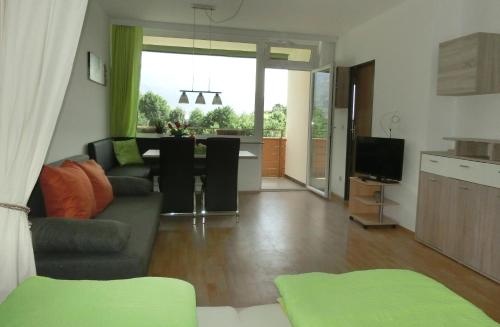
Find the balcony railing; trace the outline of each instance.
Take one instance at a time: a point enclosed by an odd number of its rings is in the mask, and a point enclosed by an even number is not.
[[[254,135],[255,131],[254,129],[248,129],[226,128],[216,128],[194,127],[189,127],[187,132],[197,135],[223,135],[250,136]],[[263,129],[263,136],[265,137],[284,138],[286,135],[286,129]],[[156,133],[156,128],[153,126],[137,126],[137,133]]]

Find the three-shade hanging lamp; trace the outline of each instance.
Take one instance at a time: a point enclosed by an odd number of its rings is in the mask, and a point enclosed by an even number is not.
[[[179,99],[179,103],[184,104],[189,104],[189,99],[187,93],[198,93],[195,102],[197,104],[206,104],[204,93],[215,94],[215,95],[212,101],[212,105],[222,105],[222,100],[220,94],[223,92],[217,91],[211,91],[210,86],[211,80],[209,71],[208,90],[203,91],[199,90],[194,90],[194,86],[195,74],[194,70],[195,50],[196,26],[196,10],[203,10],[210,13],[209,26],[209,55],[210,57],[212,48],[211,35],[211,29],[212,13],[215,8],[211,6],[201,5],[194,4],[192,8],[193,8],[193,32],[192,49],[193,65],[192,86],[191,90],[180,90],[181,94]]]

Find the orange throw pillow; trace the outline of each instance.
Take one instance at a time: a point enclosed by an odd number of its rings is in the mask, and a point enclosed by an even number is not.
[[[113,198],[113,191],[112,186],[109,181],[103,169],[95,160],[89,160],[84,162],[66,161],[63,164],[63,166],[70,165],[77,165],[85,172],[91,183],[93,188],[96,204],[96,213],[100,213],[102,211],[112,202]]]
[[[83,170],[75,165],[58,167],[44,166],[40,178],[40,183],[43,193],[47,216],[70,218],[88,219],[94,216],[96,209],[96,203],[91,182]]]

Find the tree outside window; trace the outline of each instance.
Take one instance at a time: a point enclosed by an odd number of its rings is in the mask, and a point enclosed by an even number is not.
[[[177,122],[189,124],[192,131],[196,134],[230,134],[245,135],[249,134],[253,131],[254,121],[254,113],[245,113],[239,114],[230,106],[221,106],[205,113],[201,109],[196,108],[187,116],[185,111],[179,107],[172,109],[166,100],[159,95],[150,91],[140,96],[138,111],[138,126],[137,128],[139,132],[154,132],[157,125],[162,123],[165,127],[169,122],[173,123]],[[286,126],[286,117],[287,107],[281,104],[275,104],[271,110],[264,113],[264,136],[269,137],[281,137],[285,136]]]

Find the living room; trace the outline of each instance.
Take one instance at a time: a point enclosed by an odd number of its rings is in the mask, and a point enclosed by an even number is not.
[[[500,34],[500,5],[494,0],[385,0],[377,4],[364,0],[285,4],[281,1],[211,1],[201,4],[167,1],[70,0],[67,5],[52,0],[56,23],[50,25],[33,12],[49,13],[45,5],[26,0],[12,6],[12,0],[0,0],[2,35],[14,35],[20,40],[31,33],[34,41],[50,36],[64,44],[60,54],[33,41],[28,53],[12,38],[2,38],[0,105],[3,147],[7,150],[0,175],[6,188],[0,194],[2,230],[1,294],[0,321],[6,325],[33,325],[18,317],[29,293],[39,302],[48,299],[23,286],[44,275],[55,281],[42,292],[59,292],[72,305],[71,293],[78,284],[56,284],[64,280],[105,281],[97,291],[117,299],[116,293],[135,295],[141,300],[125,305],[149,306],[148,296],[164,302],[168,312],[182,311],[188,319],[171,326],[194,326],[192,318],[201,326],[249,325],[308,326],[314,314],[323,317],[317,325],[343,326],[325,311],[346,309],[347,301],[358,301],[355,295],[338,298],[339,306],[327,305],[323,312],[319,303],[337,301],[326,295],[299,293],[316,307],[305,313],[286,290],[295,290],[283,276],[296,275],[317,292],[312,284],[307,273],[320,272],[347,279],[345,289],[321,281],[328,290],[348,292],[376,277],[395,290],[389,296],[409,296],[400,302],[417,308],[419,296],[429,301],[422,322],[436,326],[435,313],[444,326],[496,325],[493,320],[500,321],[499,253],[498,220],[484,218],[498,215],[498,187],[500,91],[443,94],[441,75],[443,44],[481,33],[466,45],[490,41],[480,34]],[[173,85],[162,70],[158,80],[170,89],[163,95],[172,109],[185,109],[185,124],[197,107],[206,116],[219,106],[213,96],[220,95],[222,106],[233,107],[241,122],[225,126],[218,125],[195,126],[199,130],[213,128],[212,133],[185,131],[194,136],[194,151],[204,151],[211,137],[239,139],[236,187],[238,208],[227,215],[205,215],[203,208],[204,177],[194,181],[194,207],[178,216],[164,204],[183,192],[181,182],[171,179],[168,187],[159,178],[159,155],[147,157],[147,150],[160,150],[159,139],[170,135],[167,118],[160,133],[136,134],[139,117],[139,86],[135,104],[117,103],[113,71],[118,64],[113,25],[141,29],[141,53],[172,53],[185,56],[186,66],[178,69],[186,82]],[[311,161],[303,164],[304,188],[311,191],[262,192],[262,141],[266,117],[265,92],[266,69],[277,68],[313,74],[324,72],[326,66],[329,76],[326,111],[328,152],[312,159],[321,161],[320,186],[314,185]],[[398,226],[394,228],[367,228],[353,220],[353,177],[346,167],[355,164],[349,156],[351,128],[361,84],[348,80],[345,105],[338,105],[340,68],[353,68],[373,62],[370,138],[405,140],[399,182],[373,192],[378,209]],[[36,182],[43,165],[56,166],[70,159],[83,166],[90,156],[107,172],[108,202],[94,218],[61,228],[61,218],[50,218],[48,225],[32,217],[45,214],[44,194],[33,202],[33,194],[43,192]],[[129,285],[133,292],[113,283],[146,276],[185,281],[193,285],[181,310],[174,309],[167,285],[158,296],[139,289],[155,288],[154,284]],[[123,169],[113,142],[121,141],[133,137],[136,149],[148,172]],[[239,74],[239,68],[222,73],[216,63],[202,59],[251,57],[256,74]],[[425,223],[427,216],[438,217],[437,203],[446,203],[446,225],[455,216],[467,222],[455,229],[461,242],[447,240],[447,233],[454,228]],[[348,325],[363,325],[363,319],[382,319],[380,325],[389,325],[382,306],[376,306],[366,314],[348,318]],[[492,85],[498,82],[498,50],[479,46],[489,64]],[[422,283],[421,288],[432,287],[416,276],[393,275],[402,270],[424,275],[444,289],[419,293],[409,284]],[[133,135],[117,134],[112,128],[122,113],[133,121]],[[137,316],[119,323],[133,326],[141,317],[152,316],[152,326],[167,313],[132,310]],[[306,154],[310,159],[314,137],[302,130],[293,132],[295,138],[307,139]],[[312,49],[308,60],[294,61],[288,50]],[[17,74],[11,64],[17,56],[16,67],[37,67],[38,75]],[[89,79],[91,54],[100,65],[98,80]],[[45,76],[44,68],[54,73],[52,82],[33,83],[34,76]],[[84,230],[94,242],[83,244],[70,236]],[[110,320],[116,312],[104,305],[90,316],[105,314]],[[395,325],[408,326],[412,312],[395,318]],[[219,76],[243,87],[245,94],[224,85]],[[466,192],[477,192],[473,202],[457,209],[455,202],[469,203]],[[365,305],[385,302],[385,297],[374,295]],[[437,182],[450,193],[438,193],[429,186]],[[384,197],[400,205],[378,208]],[[389,301],[394,313],[405,311],[394,301]],[[82,325],[104,323],[79,317]],[[41,102],[36,95],[44,91],[52,96]],[[25,96],[20,84],[28,80],[30,87]],[[399,278],[411,278],[406,284],[390,284]],[[33,111],[20,115],[18,107],[31,107]],[[203,91],[205,105],[197,103],[199,91]],[[430,299],[447,295],[443,305]],[[361,281],[357,272],[374,273]],[[470,226],[469,213],[481,222]],[[189,105],[180,101],[186,89]],[[47,26],[46,35],[32,31]],[[250,117],[251,125],[244,125],[240,118]],[[464,313],[449,308],[459,303]],[[61,19],[59,10],[68,11],[68,17]],[[22,172],[12,168],[24,161]],[[162,45],[151,43],[152,38],[162,39]],[[316,106],[302,105],[304,110],[314,110]],[[61,60],[61,71],[56,70],[56,60]],[[250,80],[251,88],[237,78]],[[248,102],[251,109],[237,110]],[[33,11],[23,15],[23,9],[32,7]],[[309,92],[314,100],[314,81]],[[58,243],[68,248],[54,250]],[[285,297],[280,307],[275,299]],[[476,238],[465,231],[473,228]],[[28,229],[27,206],[31,211]],[[61,319],[73,319],[66,312]],[[67,26],[64,33],[56,29]]]

